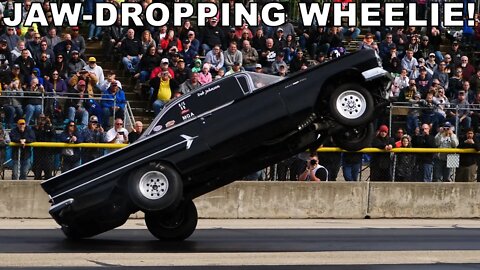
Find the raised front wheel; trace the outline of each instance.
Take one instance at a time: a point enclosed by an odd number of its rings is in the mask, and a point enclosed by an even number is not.
[[[370,122],[374,115],[374,102],[372,96],[368,90],[357,84],[344,84],[334,90],[330,98],[330,107],[333,118],[341,124],[351,127],[364,125]]]

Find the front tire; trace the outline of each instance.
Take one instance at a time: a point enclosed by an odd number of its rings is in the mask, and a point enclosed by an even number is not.
[[[183,184],[180,176],[174,169],[167,165],[161,164],[151,163],[134,171],[130,176],[128,184],[128,188],[129,195],[134,204],[143,211],[159,211],[171,208],[176,207],[182,198]]]
[[[353,84],[345,84],[340,86],[334,90],[330,98],[329,103],[333,118],[341,124],[350,127],[357,127],[363,125],[368,124],[374,116],[374,106],[375,104],[372,96],[369,91],[360,85],[351,83]]]
[[[197,210],[193,201],[189,200],[181,204],[176,210],[168,212],[145,212],[145,219],[146,225],[151,234],[160,240],[169,241],[182,241],[189,237],[195,231],[198,220],[198,215]]]
[[[345,150],[350,151],[357,151],[367,147],[371,146],[371,142],[374,136],[374,127],[372,123],[371,123],[366,126],[354,128],[350,128],[337,134],[334,134],[333,137],[334,143],[339,147]]]

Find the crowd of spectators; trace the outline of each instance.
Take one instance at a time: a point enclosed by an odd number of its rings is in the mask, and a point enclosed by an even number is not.
[[[93,129],[91,119],[96,119],[103,131],[109,130],[112,122],[123,121],[125,115],[126,95],[114,71],[105,72],[86,48],[86,42],[101,39],[105,60],[117,61],[137,85],[155,115],[172,99],[213,81],[237,72],[250,71],[283,76],[306,69],[310,64],[319,64],[346,53],[345,43],[359,38],[361,28],[354,26],[331,27],[331,17],[327,26],[294,26],[290,20],[277,27],[269,27],[258,16],[258,26],[250,26],[245,22],[240,26],[220,26],[221,13],[206,21],[206,27],[197,27],[194,21],[185,19],[181,27],[174,27],[170,24],[161,27],[143,26],[122,27],[120,15],[114,25],[107,27],[96,26],[93,21],[81,23],[88,29],[87,37],[82,36],[79,26],[63,27],[18,26],[12,27],[0,26],[0,78],[2,94],[0,101],[5,116],[3,128],[16,129],[18,119],[24,119],[26,126],[37,126],[39,116],[45,116],[54,124],[62,124],[66,138],[76,137],[81,142],[84,136],[72,135]],[[397,147],[425,147],[416,138],[424,134],[427,125],[432,136],[443,134],[447,126],[461,137],[453,147],[459,146],[470,130],[477,134],[480,130],[480,71],[472,63],[470,49],[479,47],[476,42],[480,34],[480,26],[463,28],[463,38],[453,35],[444,28],[428,27],[420,29],[413,27],[372,27],[357,46],[357,50],[376,50],[382,59],[384,68],[395,76],[390,92],[390,100],[409,103],[410,108],[403,127],[408,141],[397,140]],[[350,179],[356,179],[355,175],[358,171],[358,156],[344,155],[341,161],[347,170],[343,173]],[[430,180],[438,178],[429,159],[419,157]],[[95,4],[103,0],[85,0],[82,14],[95,14]],[[104,141],[127,141],[127,132],[118,131]],[[9,16],[11,0],[0,5],[2,16]],[[49,1],[43,0],[42,5],[48,20],[52,20]],[[31,5],[31,0],[24,1],[22,16],[25,16]],[[139,2],[144,6],[152,2],[148,0],[124,0],[128,2]],[[434,141],[430,147],[444,147],[443,143]],[[120,0],[104,0],[120,7]],[[399,180],[409,178],[397,170]],[[425,18],[426,12],[420,12],[417,16]],[[229,6],[233,8],[234,0],[228,0]],[[229,22],[234,22],[231,8]],[[68,130],[73,123],[78,130]],[[71,161],[71,166],[77,166],[79,161]],[[218,0],[208,1],[221,5]],[[409,158],[401,161],[409,164]],[[383,166],[380,158],[379,166]]]

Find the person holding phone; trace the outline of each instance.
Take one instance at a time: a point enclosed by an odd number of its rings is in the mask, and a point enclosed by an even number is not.
[[[317,181],[315,182],[324,181],[328,181],[328,171],[326,168],[319,164],[318,156],[316,154],[312,154],[307,161],[305,171],[299,176],[299,180],[302,181]]]
[[[115,143],[124,144],[128,143],[128,136],[129,132],[128,131],[123,125],[124,124],[122,119],[118,117],[115,121],[115,126],[113,127],[109,130],[108,131],[106,135],[106,141],[110,143]]]

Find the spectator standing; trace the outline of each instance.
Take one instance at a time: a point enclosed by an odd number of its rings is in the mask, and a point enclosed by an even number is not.
[[[416,175],[419,176],[419,180],[425,182],[432,182],[433,174],[433,153],[423,153],[416,156],[417,158],[416,163],[420,166],[418,166],[417,170],[414,170]],[[415,134],[412,139],[412,143],[413,147],[418,148],[436,148],[435,139],[431,132],[431,126],[427,124],[423,124],[419,129],[415,130]]]
[[[138,140],[143,132],[143,123],[140,121],[136,121],[132,129],[132,133],[131,131],[128,135],[128,141],[129,143],[133,143]]]
[[[412,153],[396,153],[395,156],[396,160],[395,173],[395,181],[400,182],[410,181],[414,181],[413,176],[413,170],[411,169],[415,167],[415,155]],[[400,142],[400,148],[412,148],[411,140],[409,135],[402,135]]]
[[[3,94],[9,97],[9,104],[4,104],[3,108],[5,112],[6,119],[6,123],[5,128],[13,128],[14,126],[15,118],[19,118],[23,116],[22,98],[16,98],[24,95],[23,90],[20,85],[20,82],[17,78],[10,83],[9,87],[6,90],[10,92]]]
[[[36,141],[35,134],[31,127],[27,126],[25,119],[19,119],[17,122],[17,126],[11,130],[10,135],[11,142],[18,143],[21,145],[12,147],[12,155],[13,165],[12,176],[12,180],[26,180],[28,171],[30,166],[31,147],[25,145]]]
[[[454,125],[458,123],[458,128],[469,129],[471,126],[470,105],[466,97],[467,93],[461,89],[458,93],[457,99],[452,101],[452,109],[448,111],[448,120],[454,124]],[[457,133],[461,132],[459,130]]]
[[[32,169],[34,173],[34,180],[46,180],[51,178],[53,174],[54,168],[54,159],[56,151],[55,148],[37,147],[33,149],[33,162]],[[55,129],[52,124],[51,120],[42,113],[37,120],[37,125],[33,128],[35,136],[37,142],[56,142],[56,134]],[[42,171],[44,175],[42,178]]]
[[[459,144],[457,136],[454,132],[452,126],[450,122],[446,122],[440,130],[435,137],[435,143],[438,148],[456,148]],[[451,168],[447,168],[447,154],[443,153],[438,153],[434,160],[434,166],[433,177],[434,181],[443,182],[450,182]]]
[[[477,166],[476,160],[478,155],[474,154],[460,154],[460,158],[459,167],[456,172],[456,176],[455,181],[458,182],[476,182]],[[459,142],[458,148],[466,149],[471,148],[475,149],[476,151],[480,151],[480,143],[476,140],[474,130],[472,129],[467,129],[465,138]]]
[[[392,181],[391,172],[391,167],[390,152],[386,153],[373,153],[370,163],[370,181]],[[381,149],[389,151],[394,148],[395,144],[394,140],[388,136],[388,128],[385,124],[379,127],[377,135],[372,142],[372,147]]]
[[[6,157],[6,148],[7,146],[10,142],[10,137],[6,130],[3,127],[3,125],[0,125],[0,169],[4,170],[4,165]]]
[[[92,115],[89,120],[88,127],[84,130],[82,135],[83,139],[83,142],[88,143],[103,143],[107,142],[105,138],[106,134],[104,130],[100,124],[96,115]],[[82,163],[85,163],[100,157],[103,155],[104,150],[100,148],[82,148]]]
[[[80,165],[81,157],[81,152],[79,147],[71,148],[67,148],[62,148],[62,164],[61,171],[62,173],[70,170]],[[83,142],[81,134],[78,130],[74,121],[70,121],[65,127],[64,131],[59,135],[59,141],[62,142],[72,144],[77,144]]]
[[[345,181],[358,181],[362,163],[362,153],[345,152],[342,156],[342,170]]]

